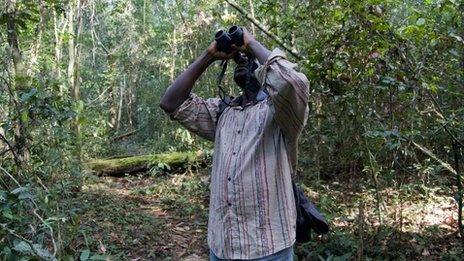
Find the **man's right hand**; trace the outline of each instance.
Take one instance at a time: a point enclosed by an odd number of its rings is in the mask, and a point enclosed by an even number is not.
[[[207,49],[184,71],[180,74],[166,91],[160,101],[160,107],[167,112],[171,113],[186,100],[189,96],[191,91],[194,84],[205,70],[209,67],[210,64],[217,60],[226,60],[231,58],[235,55],[236,51],[231,52],[233,53],[228,54],[218,51],[216,41],[213,41]]]
[[[217,47],[217,42],[215,41],[213,41],[209,46],[207,49],[207,54],[215,60],[227,60],[233,58],[233,57],[237,51],[238,50],[234,50],[229,54],[226,53],[218,50]]]
[[[243,45],[239,47],[234,45],[231,47],[237,51],[243,52],[247,54],[251,54],[257,58],[260,63],[260,64],[264,64],[271,53],[268,49],[255,39],[255,38],[246,28],[242,27],[243,33],[243,39],[244,43]]]

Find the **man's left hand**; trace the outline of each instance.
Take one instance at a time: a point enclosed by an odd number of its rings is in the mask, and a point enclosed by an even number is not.
[[[232,48],[238,51],[248,54],[252,54],[252,51],[250,47],[250,43],[256,40],[252,34],[244,27],[241,27],[243,31],[243,45],[241,46],[237,46],[234,44],[231,45]]]

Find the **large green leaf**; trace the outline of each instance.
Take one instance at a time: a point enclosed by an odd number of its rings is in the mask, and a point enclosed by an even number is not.
[[[28,243],[24,241],[16,241],[14,245],[14,250],[23,254],[28,254],[32,253],[32,249],[29,243]]]

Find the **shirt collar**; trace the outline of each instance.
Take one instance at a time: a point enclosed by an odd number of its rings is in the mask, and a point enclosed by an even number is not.
[[[265,89],[261,89],[257,94],[255,98],[255,100],[253,104],[264,100],[269,96],[268,91]],[[233,98],[231,102],[230,103],[231,106],[241,106],[243,99],[243,95],[240,95],[240,96]],[[247,105],[243,106],[246,107]]]

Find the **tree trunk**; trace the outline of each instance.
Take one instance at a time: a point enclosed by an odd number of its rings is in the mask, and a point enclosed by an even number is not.
[[[116,126],[117,119],[117,115],[116,88],[116,81],[115,77],[116,69],[116,57],[111,53],[109,53],[107,57],[108,61],[109,70],[109,75],[110,79],[108,89],[108,99],[109,107],[108,124],[110,128],[110,133],[114,133],[113,132]]]
[[[54,77],[60,80],[62,76],[61,67],[62,56],[63,36],[64,32],[66,31],[68,27],[67,22],[68,24],[68,20],[62,15],[58,16],[55,10],[53,10],[54,30],[54,54],[53,73]],[[60,96],[64,96],[66,85],[60,84],[59,88],[60,92]]]
[[[28,90],[25,78],[24,65],[21,50],[20,52],[16,21],[16,5],[15,1],[9,1],[6,2],[6,12],[7,32],[8,42],[13,64],[11,79],[11,84],[9,87],[13,97],[11,97],[15,106],[16,118],[16,122],[14,125],[14,140],[16,152],[18,156],[20,167],[26,167],[29,157],[29,151],[27,141],[28,134],[27,130],[29,118],[28,110],[26,110],[24,102],[18,98],[21,93]]]
[[[207,153],[199,151],[200,152],[175,152],[163,154],[146,155],[108,159],[103,159],[95,160],[85,163],[85,167],[87,171],[95,173],[99,175],[106,175],[119,176],[128,173],[137,173],[147,171],[153,167],[168,170],[188,168],[197,164],[204,163],[207,159]]]
[[[453,168],[456,170],[457,186],[458,216],[458,227],[460,234],[464,241],[464,234],[463,215],[462,217],[463,211],[463,197],[464,195],[462,185],[460,169],[461,149],[460,145],[457,142],[453,141],[453,145],[454,163],[455,167]]]
[[[120,84],[119,103],[118,108],[117,121],[116,132],[119,133],[121,126],[121,120],[123,108],[124,95],[126,84],[126,77],[124,74],[122,84]]]
[[[74,0],[69,3],[68,22],[68,32],[70,36],[68,44],[68,53],[69,57],[68,70],[68,82],[70,93],[72,99],[76,105],[77,109],[77,114],[76,118],[72,121],[72,128],[75,138],[75,155],[79,160],[81,157],[81,142],[80,137],[81,127],[79,123],[79,116],[82,112],[82,108],[80,98],[79,68],[80,54],[80,48],[77,43],[81,32],[82,24],[82,17],[81,12],[82,8],[80,0]],[[75,21],[77,25],[77,28],[75,28]]]
[[[172,37],[171,49],[172,55],[172,63],[170,69],[170,82],[173,82],[174,80],[175,68],[177,56],[177,30],[175,25],[173,30]]]
[[[35,67],[36,67],[38,63],[39,51],[41,47],[42,43],[42,39],[45,27],[45,21],[47,14],[46,16],[45,9],[45,4],[43,0],[39,0],[39,6],[40,18],[39,23],[37,27],[37,34],[36,38],[35,45],[32,46],[32,50],[27,60],[28,60],[27,72],[26,72],[28,76],[33,77],[36,71]]]

